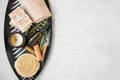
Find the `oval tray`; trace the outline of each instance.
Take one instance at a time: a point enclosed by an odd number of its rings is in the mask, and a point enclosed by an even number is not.
[[[15,6],[16,8],[16,5],[14,5],[12,4],[17,0],[9,0],[8,5],[6,11],[5,19],[4,28],[4,37],[6,52],[7,56],[10,64],[14,72],[15,73],[19,80],[35,80],[36,78],[40,73],[45,65],[46,62],[49,55],[51,45],[52,37],[52,20],[50,17],[49,22],[50,24],[48,29],[47,29],[49,37],[48,35],[48,43],[49,41],[48,46],[46,53],[44,61],[40,63],[41,66],[37,73],[32,77],[28,78],[21,77],[16,71],[14,65],[15,62],[18,57],[25,52],[28,52],[23,48],[14,48],[9,45],[8,37],[11,33],[12,32],[17,32],[17,31],[13,29],[15,28],[10,28],[9,21],[10,23],[10,19],[8,15],[12,10],[13,12],[13,7]],[[49,9],[50,9],[48,0],[45,0],[46,3]],[[18,6],[20,5],[17,5],[17,7]]]

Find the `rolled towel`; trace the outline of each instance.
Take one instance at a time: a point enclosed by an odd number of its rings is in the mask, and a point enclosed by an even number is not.
[[[45,19],[49,18],[51,15],[51,14],[44,0],[20,0],[20,2],[22,6],[31,18],[33,22],[38,23]]]

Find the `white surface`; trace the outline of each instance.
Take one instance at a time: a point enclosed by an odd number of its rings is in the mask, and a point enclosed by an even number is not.
[[[37,79],[38,80],[120,80],[120,27],[120,0],[49,0],[52,9],[54,22],[53,25],[53,42],[51,51],[47,64],[42,72]],[[1,25],[0,34],[1,39],[0,40],[0,80],[17,80],[17,79],[12,70],[8,62],[5,51],[4,46],[3,33],[4,25],[3,27],[4,21],[4,17],[5,9],[7,4],[7,0],[0,0],[0,21]]]

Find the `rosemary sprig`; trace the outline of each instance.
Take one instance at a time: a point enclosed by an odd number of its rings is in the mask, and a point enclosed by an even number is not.
[[[44,33],[42,37],[39,41],[39,43],[41,50],[43,47],[43,46],[46,42],[46,35]]]
[[[46,20],[44,21],[43,21],[37,24],[34,25],[36,26],[32,26],[30,30],[27,32],[27,36],[33,35],[31,34],[34,33],[34,30],[35,32],[38,28],[42,28],[45,27],[48,23],[48,21]]]

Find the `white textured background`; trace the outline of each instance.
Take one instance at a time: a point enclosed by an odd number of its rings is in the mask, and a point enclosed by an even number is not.
[[[47,63],[44,69],[40,75],[37,79],[38,80],[120,80],[120,0],[49,0],[53,14],[53,42],[51,52]],[[0,0],[0,80],[17,80],[17,78],[13,72],[8,62],[8,60],[5,52],[3,35],[4,23],[4,16],[6,7],[8,0]]]

